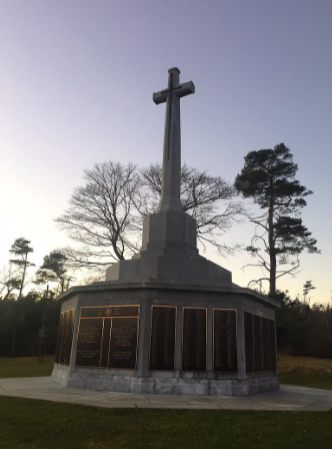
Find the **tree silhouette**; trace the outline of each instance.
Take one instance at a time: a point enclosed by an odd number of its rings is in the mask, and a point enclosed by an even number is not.
[[[94,166],[91,170],[84,170],[85,185],[75,189],[70,199],[70,205],[63,215],[55,220],[73,241],[80,244],[79,248],[67,247],[60,250],[68,257],[68,263],[77,268],[107,266],[114,261],[126,259],[138,250],[144,216],[156,211],[160,198],[162,165],[156,164],[140,170],[133,164],[124,165],[108,161]],[[241,203],[232,201],[235,194],[234,188],[221,178],[210,176],[205,172],[183,165],[181,177],[181,199],[184,211],[196,218],[198,238],[203,245],[210,244],[222,253],[232,253],[237,247],[221,243],[220,238],[231,226],[233,222],[239,221],[240,215],[243,210]]]
[[[23,289],[26,276],[26,272],[27,268],[31,266],[36,266],[28,260],[28,255],[34,251],[32,247],[28,245],[31,243],[29,240],[22,238],[17,238],[14,242],[9,251],[12,255],[13,254],[19,258],[9,260],[11,263],[18,266],[20,268],[21,274],[19,294],[18,299],[21,299]]]
[[[39,285],[46,284],[49,282],[53,282],[58,283],[59,293],[62,293],[68,289],[71,277],[67,275],[67,270],[66,265],[67,257],[59,251],[55,250],[50,252],[50,254],[45,256],[42,266],[39,268],[35,274],[36,277],[34,282]]]
[[[258,259],[258,263],[249,265],[261,267],[267,273],[263,277],[251,281],[250,285],[258,284],[268,280],[270,293],[276,293],[276,279],[288,274],[295,275],[300,264],[299,255],[304,251],[311,253],[319,253],[314,239],[299,217],[301,209],[306,206],[305,197],[313,193],[294,179],[299,166],[293,162],[293,157],[289,149],[282,143],[271,149],[265,149],[249,152],[245,158],[245,164],[240,174],[236,176],[235,187],[245,198],[251,198],[265,212],[259,216],[248,215],[251,222],[255,224],[255,232],[250,245],[245,249]]]

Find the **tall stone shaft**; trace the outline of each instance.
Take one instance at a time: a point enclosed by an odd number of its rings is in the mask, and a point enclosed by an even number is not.
[[[181,140],[180,117],[180,98],[195,92],[195,87],[192,81],[180,85],[179,78],[180,72],[178,68],[173,68],[168,71],[168,88],[153,94],[153,100],[157,105],[166,101],[166,111],[164,137],[163,160],[162,185],[161,198],[158,211],[177,210],[182,210],[182,206],[180,198],[181,176]]]

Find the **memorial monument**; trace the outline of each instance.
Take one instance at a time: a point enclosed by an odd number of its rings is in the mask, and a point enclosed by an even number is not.
[[[144,218],[141,250],[131,259],[113,264],[106,272],[106,281],[71,289],[58,298],[62,303],[55,364],[52,376],[54,381],[70,387],[149,394],[238,395],[247,395],[279,388],[276,360],[276,344],[274,311],[279,305],[276,301],[250,290],[233,284],[231,272],[198,255],[195,219],[183,212],[180,197],[181,147],[180,122],[180,98],[196,92],[193,82],[180,83],[178,68],[171,68],[168,75],[168,88],[152,95],[155,104],[166,103],[166,111],[163,156],[162,193],[158,211]]]

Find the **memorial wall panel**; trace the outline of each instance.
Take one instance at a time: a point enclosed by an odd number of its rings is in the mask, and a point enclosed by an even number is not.
[[[80,322],[77,343],[76,362],[76,366],[84,367],[103,368],[136,369],[138,331],[139,311],[139,306],[107,306],[103,307],[81,307]]]
[[[55,363],[60,363],[60,356],[62,341],[62,335],[63,319],[63,315],[64,314],[60,313],[59,325],[58,326],[57,339],[55,355]]]
[[[194,308],[188,308],[184,307],[183,310],[182,349],[182,371],[197,371],[202,372],[206,371],[207,365],[206,359],[207,357],[207,313],[206,309]]]
[[[275,324],[274,320],[271,320],[264,318],[245,312],[245,340],[246,362],[246,373],[256,372],[260,372],[277,371],[276,345]]]
[[[55,362],[59,364],[60,364],[60,358],[62,343],[62,332],[64,315],[65,314],[61,313],[58,327],[57,342],[56,347],[55,358]]]
[[[256,315],[253,315],[254,325],[254,358],[255,362],[254,371],[257,372],[262,372],[262,347],[261,326],[261,317]]]
[[[215,372],[220,372],[237,373],[237,317],[236,310],[231,310],[213,309],[213,368]]]
[[[111,336],[109,356],[109,368],[124,369],[136,369],[137,353],[138,322],[138,318],[113,318],[111,328]]]
[[[71,349],[73,336],[74,324],[75,312],[75,308],[70,310],[64,313],[67,314],[67,321],[66,342],[64,354],[63,360],[64,358],[64,363],[65,365],[69,365],[70,361]]]
[[[176,331],[176,307],[166,306],[152,306],[151,311],[150,351],[149,364],[149,370],[174,370],[175,349]]]
[[[65,358],[68,346],[68,331],[69,323],[68,316],[68,312],[65,312],[63,318],[63,324],[62,335],[63,333],[62,342],[62,347],[60,357],[60,363],[65,364]]]
[[[100,367],[105,368],[109,367],[108,366],[109,346],[110,338],[111,320],[110,318],[106,318],[105,320],[104,318],[104,323],[102,339],[102,345],[101,354]]]
[[[75,308],[67,311],[60,314],[60,318],[58,330],[58,336],[57,341],[55,358],[55,362],[61,364],[69,365],[70,359],[71,350],[73,334],[75,315]]]
[[[268,321],[266,318],[262,318],[262,337],[263,357],[263,371],[265,372],[270,371],[270,354],[269,333],[269,328]]]
[[[277,362],[276,343],[275,322],[272,320],[268,320],[269,326],[269,334],[270,354],[270,370],[272,371],[276,371],[277,369]]]
[[[81,319],[80,321],[79,332],[77,341],[76,362],[76,366],[87,367],[100,367],[101,345],[102,340],[103,320],[101,319]]]
[[[246,312],[244,313],[245,331],[245,345],[246,367],[246,373],[250,373],[254,372],[254,354],[253,331],[253,315],[250,313]]]

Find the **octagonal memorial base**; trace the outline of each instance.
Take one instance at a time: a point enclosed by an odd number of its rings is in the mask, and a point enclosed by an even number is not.
[[[243,396],[278,389],[279,385],[277,374],[274,310],[277,305],[274,301],[252,291],[235,286],[224,288],[219,286],[189,285],[154,283],[121,284],[105,282],[74,288],[61,296],[62,305],[55,364],[52,376],[54,381],[68,387],[141,394],[150,394]]]

